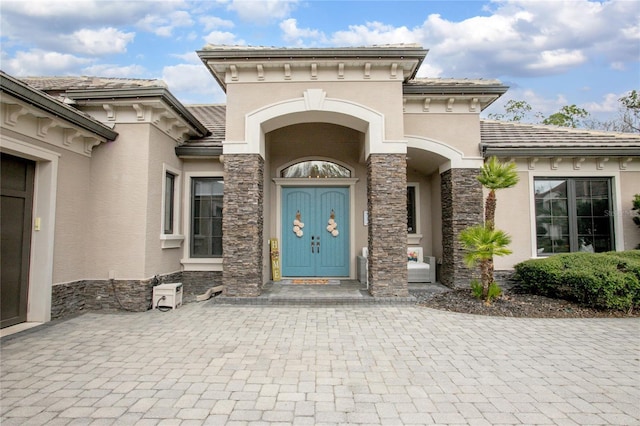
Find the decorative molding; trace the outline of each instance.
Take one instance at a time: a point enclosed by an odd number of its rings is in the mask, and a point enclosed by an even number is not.
[[[344,63],[339,63],[338,66],[338,79],[344,79]]]
[[[109,104],[103,104],[102,106],[106,113],[107,119],[109,121],[115,121],[116,117],[115,111],[113,105]]]
[[[622,170],[627,170],[627,167],[628,163],[632,161],[634,159],[631,157],[622,157],[624,158],[619,158],[619,169]]]
[[[153,116],[152,121],[153,124],[158,125],[160,124],[162,120],[167,118],[170,117],[170,112],[164,109],[158,109],[154,108],[152,116]]]
[[[577,157],[573,159],[573,169],[576,170],[580,170],[583,162],[585,161],[585,157]]]
[[[557,170],[559,166],[559,162],[560,164],[563,160],[563,158],[561,157],[553,157],[551,158],[550,159],[550,168],[553,170]]]
[[[370,79],[371,77],[371,63],[367,62],[364,66],[364,79]]]
[[[396,63],[394,63],[391,65],[390,74],[391,79],[396,79],[397,77],[397,72],[398,64]]]
[[[132,106],[136,113],[136,117],[138,121],[144,121],[145,117],[145,112],[144,108],[141,104],[135,103],[131,105]]]
[[[528,159],[528,169],[531,170],[535,170],[536,164],[539,160],[539,158],[535,157]]]
[[[264,79],[264,68],[262,64],[257,64],[256,68],[257,72],[258,79],[259,81],[263,81]]]
[[[25,115],[29,113],[29,110],[25,107],[21,105],[13,104],[6,104],[6,110],[4,119],[6,124],[13,126],[15,125],[20,117]]]
[[[607,157],[600,157],[596,159],[596,166],[597,170],[603,170],[605,166],[605,163],[609,161],[609,158]]]
[[[285,63],[283,66],[284,70],[284,79],[287,80],[291,80],[291,67],[289,63]]]
[[[448,112],[452,112],[453,110],[453,106],[455,102],[455,98],[449,98],[447,102],[446,111]]]
[[[96,146],[98,146],[101,142],[101,141],[91,138],[84,138],[84,152],[89,155],[92,153],[92,149]]]
[[[423,107],[423,111],[425,112],[429,112],[431,100],[432,99],[428,97],[424,99]],[[407,100],[405,97],[404,99],[405,103]]]
[[[48,132],[51,127],[54,127],[54,123],[55,124],[53,119],[44,117],[41,117],[37,119],[37,135],[42,138],[46,137],[46,136]]]
[[[403,112],[406,112],[406,108],[407,100],[406,98],[403,98]]]
[[[75,139],[76,139],[82,136],[81,135],[77,130],[73,129],[64,129],[63,134],[63,145],[67,146],[67,147],[71,146]]]
[[[238,81],[238,73],[236,65],[230,65],[229,70],[230,68],[231,74],[231,80],[234,81]]]
[[[318,76],[317,69],[317,63],[312,63],[311,66],[311,79],[313,80],[317,80]]]
[[[306,110],[324,110],[324,103],[326,96],[326,92],[322,89],[307,89],[304,93],[304,98],[305,106]]]
[[[476,112],[479,106],[479,99],[477,98],[472,98],[469,105],[469,111],[472,112]]]

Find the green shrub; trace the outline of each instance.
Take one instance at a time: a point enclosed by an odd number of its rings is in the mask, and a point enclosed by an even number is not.
[[[623,252],[559,254],[542,259],[536,259],[523,262],[515,266],[517,276],[521,283],[521,287],[527,292],[554,298],[560,298],[577,302],[592,307],[603,309],[611,309],[628,310],[640,305],[640,251]]]
[[[485,298],[485,302],[488,303],[501,296],[502,290],[496,282],[493,282],[489,285],[488,290],[487,297]],[[471,281],[471,288],[473,296],[478,299],[483,299],[483,284],[479,280],[475,279]]]

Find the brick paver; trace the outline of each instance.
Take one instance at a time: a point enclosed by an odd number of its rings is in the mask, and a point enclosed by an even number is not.
[[[413,306],[348,305],[328,306],[232,306],[205,302],[188,304],[173,312],[117,313],[89,313],[64,321],[55,322],[1,339],[0,418],[1,425],[42,424],[222,425],[227,424],[479,424],[640,424],[640,320],[634,319],[524,319],[486,317],[437,311]]]

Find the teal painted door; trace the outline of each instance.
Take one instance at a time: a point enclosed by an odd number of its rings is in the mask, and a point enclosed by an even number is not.
[[[287,187],[282,189],[282,245],[281,249],[282,277],[345,277],[349,275],[349,189],[328,187]]]

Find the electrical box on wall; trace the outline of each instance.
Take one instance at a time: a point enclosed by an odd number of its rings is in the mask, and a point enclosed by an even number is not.
[[[168,308],[175,309],[182,304],[182,295],[183,297],[182,283],[169,283],[157,285],[153,289],[153,298],[152,296],[153,309],[164,308]]]

